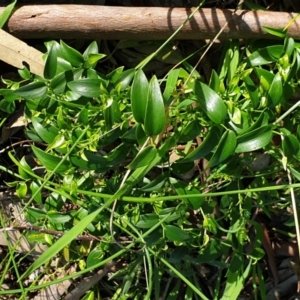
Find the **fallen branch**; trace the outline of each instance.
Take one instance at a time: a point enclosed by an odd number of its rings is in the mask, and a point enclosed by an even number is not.
[[[185,20],[194,8],[133,7],[118,7],[83,5],[28,5],[17,8],[11,17],[5,29],[10,33],[20,38],[42,38],[81,39],[110,39],[161,40],[167,39]],[[297,15],[293,13],[264,11],[240,11],[213,9],[201,9],[183,29],[177,34],[176,39],[212,39],[228,21],[228,23],[220,36],[220,39],[243,39],[276,38],[264,31],[263,26],[283,28]],[[288,29],[288,35],[296,39],[300,39],[300,20],[296,19]],[[0,8],[0,15],[4,9],[4,8]]]

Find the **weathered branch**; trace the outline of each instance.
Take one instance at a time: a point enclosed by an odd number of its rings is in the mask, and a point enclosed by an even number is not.
[[[10,33],[20,38],[58,38],[67,39],[71,38],[82,39],[133,39],[162,40],[168,38],[185,20],[188,15],[192,12],[193,8],[172,8],[150,7],[117,7],[82,5],[27,5],[18,8],[11,17],[5,29]],[[182,30],[175,39],[212,39],[228,21],[228,23],[221,35],[220,39],[239,38],[247,39],[256,38],[275,38],[263,30],[262,26],[275,27],[284,27],[297,15],[293,13],[262,11],[239,11],[215,9],[202,9],[197,12],[192,20],[186,24]],[[300,39],[300,20],[296,19],[288,29],[288,35]],[[4,8],[0,8],[1,15]]]

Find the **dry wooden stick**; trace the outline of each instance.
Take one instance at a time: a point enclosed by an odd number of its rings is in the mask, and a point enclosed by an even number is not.
[[[10,33],[20,38],[36,38],[89,39],[132,39],[163,40],[168,38],[185,20],[194,8],[136,7],[117,7],[82,5],[25,5],[15,10],[5,29]],[[295,13],[263,11],[257,11],[210,9],[201,9],[179,33],[175,38],[180,39],[212,39],[228,21],[219,39],[228,39],[275,38],[264,30],[263,26],[284,28],[296,15]],[[300,39],[300,22],[299,18],[288,27],[288,35],[296,39]],[[0,7],[0,15],[5,8]]]

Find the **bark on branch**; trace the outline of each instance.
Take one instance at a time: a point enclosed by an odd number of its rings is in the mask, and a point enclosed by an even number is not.
[[[101,39],[108,39],[163,40],[168,38],[185,20],[188,15],[192,12],[194,8],[172,8],[150,7],[117,7],[82,5],[26,5],[15,10],[5,29],[10,33],[20,38],[33,38],[90,39],[94,40]],[[219,39],[228,39],[275,38],[264,31],[263,26],[274,27],[284,27],[297,15],[293,13],[262,11],[239,11],[215,9],[202,9],[197,12],[192,20],[188,22],[178,34],[175,39],[213,39],[223,26],[228,22]],[[300,39],[300,19],[298,18],[291,25],[288,30],[288,35],[296,39]],[[1,7],[0,14],[5,9]]]

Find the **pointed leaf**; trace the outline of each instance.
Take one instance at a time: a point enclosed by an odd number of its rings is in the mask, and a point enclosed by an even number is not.
[[[55,46],[55,44],[52,44],[46,60],[44,70],[44,77],[47,79],[51,79],[55,77],[57,69],[57,50]]]
[[[194,90],[199,104],[204,111],[207,115],[214,123],[218,124],[222,123],[225,119],[227,113],[226,106],[222,100],[216,92],[211,89],[211,88],[199,81],[196,81],[195,84]]]
[[[154,136],[160,134],[164,130],[165,122],[165,112],[163,99],[158,81],[155,74],[150,81],[149,86],[147,101],[146,110],[145,121],[144,125],[145,133],[149,136]]]
[[[51,171],[52,171],[56,168],[55,172],[56,171],[58,173],[62,173],[68,171],[70,167],[69,163],[66,161],[65,160],[62,164],[61,161],[62,159],[59,157],[49,154],[38,148],[34,146],[32,146],[32,149],[34,153],[43,166],[47,169]],[[58,164],[60,164],[58,168],[57,167]]]
[[[83,57],[78,51],[64,43],[63,41],[60,41],[60,46],[61,44],[60,51],[60,52],[63,58],[69,62],[74,66],[77,67],[81,65],[84,61],[84,59]]]
[[[280,57],[282,53],[283,49],[283,45],[272,45],[274,46],[269,46],[258,50],[254,52],[248,57],[248,61],[250,65],[250,66],[255,67],[253,66],[258,66],[266,64],[277,61]]]
[[[237,146],[235,152],[238,153],[245,152],[249,152],[260,149],[264,147],[269,144],[272,138],[272,127],[269,125],[267,125],[262,127],[246,133],[242,135],[237,138]]]
[[[58,134],[59,130],[59,129],[49,124],[45,125],[42,124],[42,119],[37,117],[33,117],[32,120],[32,124],[36,132],[42,140],[49,144],[50,144],[54,141]]]
[[[152,147],[151,145],[147,147],[140,152],[138,154],[133,160],[127,167],[127,168],[132,170],[143,166],[149,165],[152,160],[154,159],[157,154],[157,150],[153,145]]]
[[[171,225],[165,225],[165,233],[166,237],[172,241],[183,242],[188,240],[192,238],[191,237],[189,233],[175,226]]]
[[[217,145],[220,140],[221,134],[220,129],[216,126],[212,126],[211,128],[204,139],[204,140],[195,150],[190,153],[181,161],[179,162],[194,161],[204,157],[213,150],[213,148]]]
[[[36,82],[29,84],[18,89],[13,92],[18,96],[22,97],[26,99],[36,99],[41,98],[46,95],[47,92],[47,88],[44,82]]]
[[[133,115],[136,121],[143,124],[144,122],[146,111],[147,100],[149,84],[147,79],[143,71],[140,68],[135,75],[131,89],[131,102]]]
[[[299,142],[295,136],[291,134],[284,136],[282,143],[282,148],[284,153],[286,157],[291,158],[299,152],[300,147]]]
[[[230,130],[226,130],[228,131],[225,131],[218,145],[217,146],[215,151],[208,164],[206,168],[210,168],[219,164],[233,154],[236,146],[236,140],[237,142],[236,136],[234,132]]]
[[[100,94],[100,86],[102,82],[103,84],[103,80],[94,78],[93,79],[85,78],[86,79],[77,80],[70,82],[67,84],[70,89],[74,92],[82,96],[89,97],[87,98],[98,97]]]
[[[280,73],[277,73],[274,78],[270,87],[268,94],[268,102],[274,106],[278,105],[283,99],[283,89],[282,84],[281,77]]]

